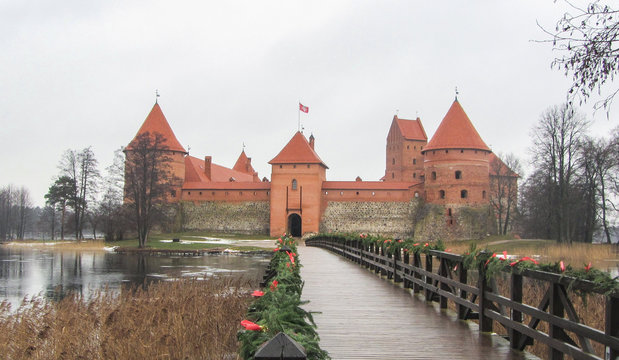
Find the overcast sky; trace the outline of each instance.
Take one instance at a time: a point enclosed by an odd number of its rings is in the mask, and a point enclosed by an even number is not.
[[[566,4],[549,0],[495,1],[166,1],[0,0],[0,185],[27,186],[36,205],[44,204],[43,196],[58,173],[57,165],[64,150],[92,146],[102,170],[112,161],[113,151],[130,142],[155,102],[155,88],[161,93],[159,102],[179,141],[196,157],[213,156],[213,163],[232,167],[244,144],[258,175],[270,177],[269,162],[297,131],[298,101],[309,107],[309,114],[300,116],[306,133],[316,136],[316,150],[328,167],[327,180],[377,180],[384,174],[386,135],[395,112],[407,120],[419,116],[430,138],[454,100],[454,87],[459,87],[459,101],[484,140],[497,153],[513,152],[528,163],[531,129],[546,108],[564,101],[569,81],[561,71],[549,68],[554,55],[550,45],[532,41],[546,38],[535,21],[551,29],[566,10]],[[582,109],[593,122],[592,135],[603,135],[618,124],[616,112],[594,114],[588,106]]]

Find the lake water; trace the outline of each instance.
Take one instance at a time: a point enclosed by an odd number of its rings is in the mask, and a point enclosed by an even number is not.
[[[38,295],[53,299],[62,298],[69,290],[87,296],[94,290],[106,287],[113,290],[119,289],[122,284],[141,284],[153,281],[163,281],[186,277],[207,278],[229,276],[241,276],[260,281],[271,257],[260,255],[248,255],[230,254],[195,256],[161,256],[117,254],[105,251],[86,251],[41,249],[0,245],[0,301],[8,300],[14,308],[19,305],[24,297]]]

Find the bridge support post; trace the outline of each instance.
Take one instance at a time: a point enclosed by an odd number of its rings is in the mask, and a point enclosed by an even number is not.
[[[446,259],[445,259],[441,257],[440,260],[439,275],[440,275],[446,278],[449,277],[449,272],[447,264]],[[442,295],[440,295],[440,308],[443,309],[447,309],[448,304],[447,303],[447,297]],[[440,283],[439,281],[439,288],[444,291],[450,291],[450,290],[449,286],[441,281]]]
[[[421,263],[420,256],[418,253],[414,253],[416,254],[413,254],[413,265],[415,269],[417,269],[421,269]],[[413,293],[415,293],[415,294],[420,292],[420,288],[419,284],[415,283],[413,283]],[[415,270],[414,274],[414,278],[419,279],[421,279],[421,277],[417,272],[416,270]]]
[[[554,283],[550,283],[550,313],[558,317],[563,318],[565,309],[560,297],[559,292],[562,291],[561,287],[562,285]],[[554,339],[563,340],[563,332],[560,327],[555,325],[549,324],[549,336]],[[554,348],[549,345],[549,358],[552,360],[561,360],[564,358],[562,352]]]

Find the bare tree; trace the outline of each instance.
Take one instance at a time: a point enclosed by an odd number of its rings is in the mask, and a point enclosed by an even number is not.
[[[490,164],[490,203],[497,216],[498,233],[503,235],[507,234],[513,214],[517,206],[518,188],[517,182],[519,175],[522,171],[518,158],[512,154],[503,155],[499,154],[491,159]]]
[[[9,185],[0,189],[0,240],[8,240],[13,238],[14,232],[14,210],[16,191],[13,185]]]
[[[174,189],[173,185],[177,182],[172,173],[170,164],[171,158],[168,154],[165,138],[158,133],[151,134],[147,132],[137,136],[129,147],[125,149],[126,160],[125,165],[125,201],[132,211],[138,234],[139,247],[144,247],[148,240],[149,233],[154,223],[165,216],[165,207],[168,197]]]
[[[123,206],[123,198],[124,176],[125,163],[123,154],[121,148],[115,152],[113,163],[106,170],[106,174],[104,182],[103,194],[98,207],[98,212],[106,241],[121,240],[126,227],[125,212]]]
[[[74,211],[74,215],[76,239],[83,239],[83,229],[86,212],[89,203],[92,199],[97,189],[97,182],[99,175],[97,168],[98,163],[91,148],[92,147],[88,147],[79,152],[75,150],[68,150],[64,153],[59,166],[63,175],[68,176],[75,184],[74,191],[70,205]]]
[[[29,214],[32,207],[32,203],[29,191],[23,186],[16,193],[17,220],[17,231],[16,235],[18,239],[24,239],[27,222],[29,219]]]
[[[534,140],[532,151],[534,158],[534,163],[546,178],[547,183],[550,187],[545,194],[548,198],[553,210],[551,220],[557,229],[556,238],[558,242],[571,242],[575,224],[570,214],[570,208],[575,200],[573,195],[577,153],[579,144],[585,134],[588,124],[586,120],[569,105],[550,107],[543,114],[538,124],[534,127],[532,135]]]
[[[585,7],[579,7],[571,1],[563,0],[571,7],[571,12],[567,12],[557,23],[554,32],[543,28],[541,29],[553,38],[547,42],[552,42],[554,48],[560,55],[554,59],[552,66],[564,70],[566,75],[572,75],[572,82],[569,91],[570,100],[577,96],[585,103],[594,91],[601,93],[602,87],[608,80],[612,81],[619,72],[619,12],[598,0],[592,1]],[[619,90],[614,85],[607,96],[593,106],[597,109],[602,108],[609,109],[615,96]]]

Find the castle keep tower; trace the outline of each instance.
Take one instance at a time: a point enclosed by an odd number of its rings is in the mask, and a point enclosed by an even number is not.
[[[393,119],[387,138],[386,153],[386,170],[384,180],[398,182],[421,182],[423,177],[423,157],[421,153],[427,142],[427,136],[420,119],[413,120],[399,119],[396,114]]]
[[[162,145],[166,147],[167,156],[170,158],[170,169],[176,180],[174,187],[170,196],[170,201],[176,201],[180,200],[182,186],[185,180],[185,157],[188,153],[183,147],[177,139],[162,111],[157,102],[153,107],[132,141],[128,144],[124,151],[127,157],[132,156],[132,145],[136,144],[137,138],[141,135],[148,133],[152,136],[159,134],[162,139]]]
[[[297,132],[279,154],[268,163],[272,165],[271,182],[270,209],[270,236],[278,236],[286,232],[298,237],[307,232],[318,232],[321,214],[321,194],[322,184],[326,179],[326,171],[327,167],[314,150],[314,137],[310,137],[310,143],[301,132]]]
[[[456,99],[440,124],[436,132],[422,152],[425,157],[424,165],[426,200],[431,203],[444,204],[447,208],[448,223],[451,219],[452,206],[457,207],[461,205],[480,205],[488,203],[489,180],[489,162],[491,151],[479,135],[461,106]]]

